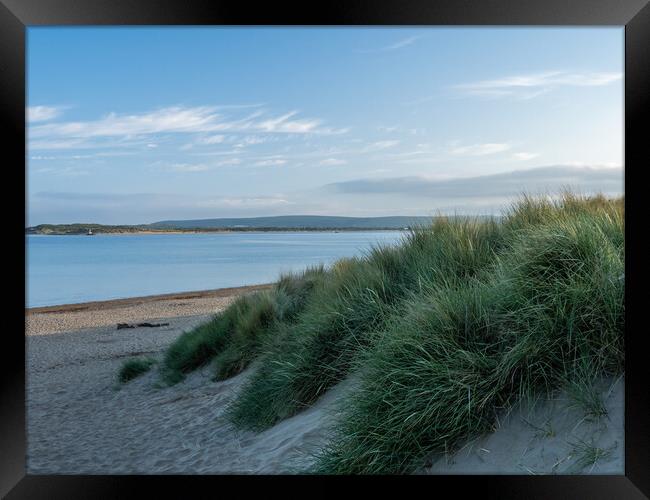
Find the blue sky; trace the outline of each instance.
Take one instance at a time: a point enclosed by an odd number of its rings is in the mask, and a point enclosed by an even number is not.
[[[583,192],[623,193],[623,28],[227,28],[207,27],[86,28],[28,27],[27,112],[28,224],[77,222],[140,223],[166,219],[297,214],[376,216],[401,214],[494,213],[521,191],[554,192],[567,185]]]

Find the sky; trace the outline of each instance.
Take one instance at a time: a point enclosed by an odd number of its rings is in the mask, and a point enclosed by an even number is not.
[[[584,194],[599,192],[616,196],[623,193],[623,100],[624,28],[465,28],[443,27],[407,28],[97,27],[27,27],[27,224],[68,223],[142,224],[160,220],[298,214],[366,216],[498,213],[522,192],[554,194],[567,187]]]

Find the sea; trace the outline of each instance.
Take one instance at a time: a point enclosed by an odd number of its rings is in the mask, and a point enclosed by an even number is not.
[[[301,270],[321,263],[328,266],[340,258],[365,255],[374,245],[396,245],[406,234],[402,231],[389,231],[353,232],[254,232],[158,234],[34,235],[26,235],[26,307],[35,307],[68,304],[178,292],[195,291],[275,282],[281,273]]]

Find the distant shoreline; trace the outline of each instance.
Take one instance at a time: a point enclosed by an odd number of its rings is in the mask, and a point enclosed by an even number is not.
[[[140,224],[104,224],[89,222],[83,222],[52,224],[52,223],[32,225],[25,228],[26,234],[98,234],[103,233],[120,234],[124,233],[135,234],[161,234],[247,232],[351,232],[384,231],[403,231],[413,228],[430,225],[435,219],[464,218],[477,219],[494,218],[494,216],[480,215],[440,215],[360,217],[307,215],[296,215],[238,218],[227,218],[180,220],[171,220]]]
[[[268,283],[266,284],[248,285],[244,286],[194,291],[178,292],[132,297],[73,303],[52,305],[48,306],[26,307],[25,310],[26,314],[39,314],[75,312],[79,311],[104,310],[138,305],[156,302],[174,300],[187,300],[220,297],[226,297],[269,288],[274,284]]]
[[[144,235],[167,234],[210,234],[214,233],[218,234],[235,233],[326,233],[349,232],[376,232],[405,231],[408,229],[400,228],[338,228],[334,229],[316,228],[273,228],[269,229],[257,228],[244,229],[234,228],[229,229],[207,229],[185,230],[163,230],[113,231],[95,231],[92,236],[101,235]],[[26,230],[25,235],[54,236],[87,236],[86,232],[34,232]]]

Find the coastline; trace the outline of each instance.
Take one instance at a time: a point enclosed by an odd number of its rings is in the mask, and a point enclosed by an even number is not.
[[[231,229],[162,230],[115,231],[102,231],[96,232],[91,236],[122,235],[164,235],[169,234],[173,235],[178,234],[221,234],[244,233],[337,233],[344,232],[348,233],[371,232],[388,232],[407,231],[403,228],[272,228],[268,229],[258,228],[254,228],[248,229],[244,228],[238,229],[233,228]],[[86,233],[56,232],[26,232],[25,236],[88,236]]]
[[[81,303],[25,308],[25,334],[29,336],[49,334],[141,321],[149,321],[159,319],[213,314],[226,306],[239,295],[270,288],[272,283],[246,286],[197,291],[182,292]]]

